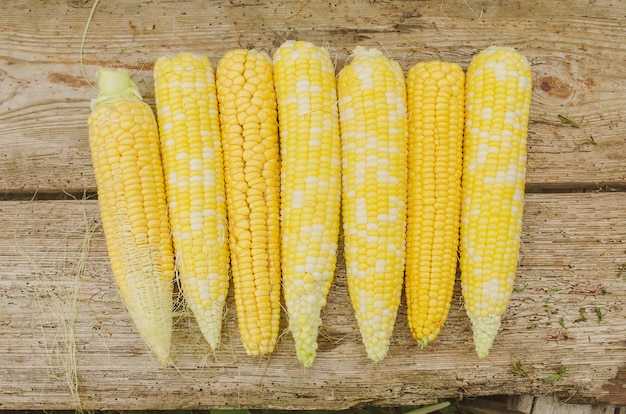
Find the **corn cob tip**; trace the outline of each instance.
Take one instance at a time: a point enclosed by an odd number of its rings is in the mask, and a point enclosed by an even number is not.
[[[172,361],[170,357],[171,339],[171,318],[163,314],[162,310],[158,310],[151,314],[146,314],[146,308],[138,308],[138,304],[133,302],[131,298],[123,298],[124,303],[136,328],[147,348],[154,356],[161,367],[166,367],[171,365]]]
[[[216,316],[211,314],[213,312],[207,311],[204,315],[200,309],[194,314],[201,331],[211,350],[215,351],[219,349],[221,340],[221,319],[217,322]]]
[[[303,349],[298,349],[296,353],[297,355],[298,360],[302,363],[305,368],[307,368],[311,367],[314,361],[316,356],[315,351],[311,352],[308,351]]]
[[[469,315],[472,324],[473,334],[473,339],[476,353],[480,359],[487,357],[500,327],[501,319],[501,315],[473,316]]]
[[[148,343],[148,345],[152,351],[157,361],[162,367],[166,367],[171,366],[172,362],[170,358],[170,348],[169,344],[159,343]]]
[[[378,49],[374,48],[368,48],[361,46],[356,46],[352,53],[352,59],[369,58],[375,58],[379,57],[384,56],[382,52]]]
[[[280,51],[288,48],[290,49],[294,48],[297,49],[297,48],[302,46],[307,47],[312,47],[316,46],[312,43],[308,41],[291,39],[284,41],[276,51],[274,55],[275,58],[280,52]]]
[[[142,100],[142,97],[137,86],[132,80],[128,71],[121,69],[117,70],[104,68],[100,68],[96,74],[99,80],[98,85],[98,96],[91,101],[91,109],[93,110],[103,104],[110,104],[118,99],[137,100]]]
[[[530,67],[529,63],[526,57],[520,53],[515,49],[513,47],[492,45],[483,50],[476,55],[471,61],[480,61],[483,57],[488,56],[495,54],[504,54],[509,61],[517,61],[516,63],[521,67],[528,68]]]
[[[231,59],[238,55],[246,56],[247,55],[258,56],[262,56],[270,61],[272,59],[270,55],[266,52],[261,50],[255,49],[234,49],[229,51],[222,57],[221,62],[227,62]]]
[[[389,339],[384,335],[380,335],[383,337],[378,337],[367,342],[366,344],[364,339],[364,344],[368,358],[374,362],[378,362],[384,359],[388,352]]]
[[[420,348],[425,348],[430,342],[430,338],[428,337],[417,338],[416,341],[417,343]]]
[[[492,53],[497,50],[503,50],[510,51],[514,51],[515,49],[511,47],[507,46],[505,46],[491,45],[481,51],[481,53]]]
[[[311,367],[316,357],[316,352],[318,348],[317,338],[318,336],[318,327],[322,320],[314,321],[307,321],[303,323],[302,319],[309,319],[294,317],[293,314],[289,316],[289,329],[292,333],[295,344],[296,356],[305,368]]]
[[[514,48],[509,46],[505,46],[491,45],[481,51],[480,53],[488,53],[486,54],[492,53],[498,50],[505,51],[515,52]]]
[[[159,56],[155,62],[155,68],[161,65],[165,62],[170,61],[174,59],[179,60],[184,59],[197,60],[205,62],[211,60],[205,55],[200,53],[196,53],[189,51],[185,51],[172,55],[165,55]],[[158,71],[154,71],[153,74],[156,75]]]
[[[323,308],[325,303],[325,296],[323,297],[324,303],[314,307],[314,310],[306,309],[301,309],[295,313],[289,314],[289,329],[292,333],[295,344],[296,354],[298,359],[306,369],[311,367],[316,357],[318,346],[317,340],[319,332],[319,327],[321,324],[321,320],[319,316],[321,308]],[[287,309],[293,309],[294,305],[287,305]]]

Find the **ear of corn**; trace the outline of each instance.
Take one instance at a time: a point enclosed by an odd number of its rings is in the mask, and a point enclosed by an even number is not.
[[[248,354],[253,355],[267,354],[274,349],[278,335],[280,315],[280,234],[279,230],[280,172],[276,100],[272,71],[272,62],[268,56],[255,50],[235,50],[226,54],[219,62],[216,71],[216,77],[223,146],[233,283],[241,340]]]
[[[417,63],[409,70],[407,76],[408,115],[409,123],[408,168],[409,172],[406,277],[406,290],[408,321],[412,335],[422,347],[437,338],[448,315],[455,282],[459,239],[459,224],[461,201],[462,148],[464,121],[464,71],[458,64],[433,61]]]
[[[274,54],[274,72],[280,129],[281,173],[281,249],[283,288],[290,329],[293,335],[299,360],[307,367],[313,363],[316,354],[318,329],[321,323],[320,311],[324,307],[334,274],[338,244],[341,194],[341,149],[337,108],[336,81],[334,67],[327,50],[303,41],[286,41]]]
[[[215,81],[211,63],[206,56],[182,53],[172,57],[163,56],[156,61],[154,69],[155,96],[166,182],[167,197],[178,271],[185,299],[209,345],[215,350],[219,345],[223,313],[229,282],[229,264],[223,164]]]
[[[377,362],[386,356],[400,302],[404,275],[407,183],[407,132],[405,79],[401,67],[377,50],[358,47],[354,51],[352,62],[339,73],[338,85],[343,167],[343,196],[342,203],[346,265],[349,292],[363,341],[369,358]]]
[[[114,277],[119,287],[122,299],[138,331],[161,365],[168,365],[172,330],[172,294],[174,271],[174,257],[169,233],[163,172],[162,168],[157,127],[153,112],[147,104],[142,101],[138,88],[131,80],[128,72],[100,69],[99,74],[99,95],[92,103],[92,112],[89,117],[89,140],[97,187],[102,223]]]
[[[526,142],[532,84],[530,66],[524,57],[510,48],[490,47],[476,56],[469,65],[466,80],[466,120],[464,144],[464,157],[460,251],[461,280],[464,305],[472,324],[477,355],[481,358],[487,356],[499,328],[502,314],[506,311],[512,292],[519,250],[523,209],[526,156]]]

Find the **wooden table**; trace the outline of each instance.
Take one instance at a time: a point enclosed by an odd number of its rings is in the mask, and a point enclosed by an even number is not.
[[[83,55],[86,77],[93,83],[99,66],[129,68],[149,103],[153,104],[152,67],[157,56],[188,50],[207,54],[215,64],[227,50],[256,47],[271,54],[285,40],[294,38],[327,44],[340,70],[356,45],[380,48],[407,69],[418,60],[448,59],[466,67],[473,54],[492,44],[513,46],[523,53],[532,64],[534,93],[529,130],[528,180],[521,255],[515,292],[490,356],[480,361],[474,354],[469,323],[462,306],[458,283],[450,316],[437,342],[421,350],[408,335],[405,305],[401,307],[388,358],[374,365],[366,358],[348,299],[344,266],[339,267],[323,318],[317,359],[310,369],[300,367],[290,334],[285,330],[274,353],[268,357],[248,357],[240,344],[232,298],[228,302],[221,350],[212,353],[184,308],[176,316],[174,344],[176,367],[160,368],[144,346],[122,306],[110,270],[100,223],[87,137],[86,119],[94,92],[80,70],[81,39],[93,0],[12,0],[4,4],[0,23],[0,315],[0,409],[105,409],[262,408],[339,409],[362,405],[415,405],[446,398],[506,394],[555,395],[573,401],[626,405],[626,134],[626,3],[613,0],[570,1],[472,0],[401,1],[397,0],[180,1],[146,0],[100,1],[86,36]],[[563,122],[558,116],[574,121],[578,128]]]

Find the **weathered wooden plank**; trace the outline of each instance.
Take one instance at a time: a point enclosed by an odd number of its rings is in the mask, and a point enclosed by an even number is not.
[[[553,396],[542,396],[536,398],[533,407],[533,413],[537,414],[541,413],[542,414],[614,414],[615,407],[610,405],[603,405],[599,406],[595,405],[579,404],[570,404],[561,402]]]
[[[625,187],[626,183],[626,143],[621,133],[626,113],[623,97],[626,92],[626,44],[626,28],[620,18],[626,14],[626,4],[607,0],[562,2],[556,0],[512,1],[496,0],[487,2],[475,0],[374,1],[348,0],[340,2],[308,1],[212,1],[191,0],[183,2],[136,0],[122,3],[100,2],[86,39],[84,56],[87,76],[93,83],[98,66],[129,67],[147,100],[152,102],[151,68],[158,55],[186,50],[206,52],[215,63],[226,51],[239,47],[255,47],[271,53],[288,37],[328,44],[340,69],[356,44],[381,47],[406,69],[417,61],[436,58],[454,61],[466,66],[473,54],[493,43],[515,46],[533,62],[534,91],[529,132],[529,188]],[[5,6],[0,21],[0,192],[64,191],[73,193],[95,190],[87,142],[86,118],[94,91],[83,78],[79,65],[80,41],[92,1],[60,1],[13,0]],[[558,114],[576,121],[580,129],[561,123]]]
[[[521,414],[531,414],[533,407],[534,397],[530,395],[516,395],[512,396],[507,396],[507,409],[514,410],[512,411],[517,411]]]
[[[511,396],[507,398],[507,408],[521,414],[619,414],[615,406],[608,404],[601,405],[593,404],[573,404],[561,401],[552,395],[533,397],[526,394],[521,396]]]
[[[364,404],[397,406],[431,402],[435,399],[503,394],[542,395],[553,392],[570,402],[590,401],[626,405],[623,390],[626,367],[626,344],[623,334],[626,322],[626,193],[585,193],[577,194],[529,194],[525,210],[522,253],[515,293],[490,357],[481,361],[474,355],[469,324],[463,310],[458,285],[448,321],[438,340],[426,349],[420,349],[409,336],[405,308],[402,304],[388,358],[374,365],[366,358],[349,303],[344,268],[340,264],[323,318],[318,357],[311,369],[303,369],[296,358],[290,333],[284,332],[273,355],[263,358],[247,357],[239,341],[232,297],[228,302],[221,350],[211,353],[190,316],[182,311],[177,319],[174,340],[175,368],[161,369],[147,352],[122,307],[110,273],[96,201],[70,201],[0,202],[0,314],[5,315],[0,323],[0,409],[66,409],[80,406],[85,409],[160,409],[216,407],[338,409]]]
[[[472,414],[614,414],[616,406],[610,405],[582,404],[574,404],[561,401],[554,396],[550,395],[535,397],[526,395],[524,396],[514,396],[508,397],[502,396],[463,400],[458,403],[463,413]]]

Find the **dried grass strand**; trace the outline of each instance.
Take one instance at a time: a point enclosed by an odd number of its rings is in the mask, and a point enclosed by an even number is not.
[[[63,251],[57,251],[56,247],[44,252],[44,258],[50,254],[61,259],[61,268],[46,269],[39,264],[44,261],[31,255],[20,246],[16,238],[17,249],[33,268],[33,273],[38,279],[34,289],[35,302],[39,309],[38,315],[46,315],[46,306],[51,306],[54,311],[55,322],[41,321],[40,326],[42,342],[51,369],[58,369],[60,373],[52,371],[48,373],[49,378],[64,379],[67,384],[73,406],[77,412],[83,412],[80,394],[81,388],[77,365],[76,324],[80,299],[81,286],[84,278],[89,256],[92,237],[99,227],[93,224],[85,214],[84,227],[84,234],[79,252],[78,259],[69,269],[65,267],[68,259],[75,256],[68,251],[68,244],[67,240],[72,231],[69,231],[61,237],[58,249]],[[68,280],[65,275],[69,276],[69,294],[62,288],[67,285]],[[56,329],[51,340],[48,329]]]

